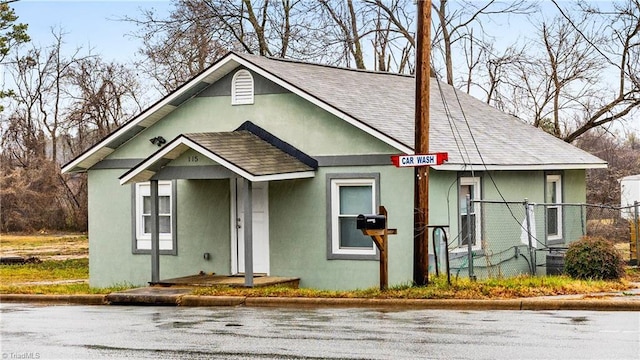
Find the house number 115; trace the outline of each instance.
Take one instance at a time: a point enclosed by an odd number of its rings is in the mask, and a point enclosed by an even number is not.
[[[194,156],[188,156],[188,162],[198,162],[199,160],[198,156],[196,155],[192,155]]]

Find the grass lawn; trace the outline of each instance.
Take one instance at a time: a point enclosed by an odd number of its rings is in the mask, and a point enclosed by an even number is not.
[[[21,265],[0,265],[0,278],[3,284],[14,283],[47,282],[63,280],[84,280],[88,279],[88,258],[72,259],[59,261],[53,260],[47,260],[40,263],[32,263]]]
[[[309,289],[294,289],[282,287],[257,288],[253,289],[224,287],[218,288],[197,288],[193,293],[199,295],[232,295],[252,297],[286,297],[361,298],[402,299],[503,299],[527,297],[578,294],[618,291],[622,291],[633,287],[627,280],[615,281],[589,281],[575,280],[565,276],[534,277],[524,276],[505,279],[490,279],[473,282],[466,278],[462,278],[452,281],[451,285],[447,284],[446,277],[432,277],[428,286],[420,287],[415,287],[408,285],[395,286],[385,291],[381,291],[377,288],[348,291],[324,291]]]

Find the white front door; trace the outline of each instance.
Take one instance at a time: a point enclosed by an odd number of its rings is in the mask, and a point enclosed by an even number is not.
[[[269,227],[268,204],[268,182],[252,183],[252,190],[253,200],[252,204],[253,246],[253,271],[255,274],[260,273],[269,274]],[[236,179],[235,186],[235,232],[232,247],[235,252],[234,260],[235,265],[233,269],[235,273],[245,273],[244,248],[244,214],[243,203],[244,199],[243,186],[243,179]]]

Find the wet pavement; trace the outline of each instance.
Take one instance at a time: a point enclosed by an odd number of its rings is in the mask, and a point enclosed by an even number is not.
[[[72,358],[95,359],[133,358],[140,359],[208,359],[213,358],[236,359],[403,359],[637,359],[640,352],[640,312],[539,311],[378,310],[354,308],[317,308],[313,309],[236,307],[80,306],[49,306],[4,303],[0,305],[3,359],[68,359]]]

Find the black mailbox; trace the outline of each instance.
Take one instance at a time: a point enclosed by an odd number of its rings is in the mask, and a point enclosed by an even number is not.
[[[367,215],[359,214],[356,219],[357,220],[356,225],[357,229],[385,229],[386,225],[386,217],[383,215],[379,215],[371,214]]]

